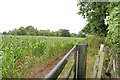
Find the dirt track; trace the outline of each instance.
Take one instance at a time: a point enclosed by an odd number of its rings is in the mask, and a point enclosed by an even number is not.
[[[28,78],[42,78],[46,76],[50,71],[51,70],[55,67],[55,65],[62,59],[60,58],[64,58],[62,57],[66,54],[65,53],[61,55],[60,55],[56,58],[52,60],[45,62],[47,63],[42,64],[37,68],[33,70],[31,76],[30,74]]]

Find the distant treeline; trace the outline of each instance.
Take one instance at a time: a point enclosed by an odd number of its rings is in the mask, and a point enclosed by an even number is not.
[[[18,29],[10,30],[9,32],[5,32],[5,31],[1,34],[6,35],[26,35],[39,36],[54,36],[58,37],[56,36],[61,37],[84,37],[86,36],[82,33],[81,32],[77,34],[75,33],[70,33],[68,29],[60,29],[57,31],[52,31],[48,29],[49,30],[37,30],[39,29],[32,27],[34,26],[27,26],[26,28],[22,27],[21,27]]]

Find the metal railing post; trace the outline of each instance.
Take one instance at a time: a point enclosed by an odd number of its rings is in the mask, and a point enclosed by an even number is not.
[[[86,44],[79,44],[77,45],[78,53],[78,61],[77,74],[77,80],[80,80],[80,78],[84,78],[82,80],[84,79],[85,80],[86,76],[86,50],[88,45]]]

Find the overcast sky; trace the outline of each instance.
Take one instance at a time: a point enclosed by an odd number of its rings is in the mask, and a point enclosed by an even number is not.
[[[31,25],[38,29],[49,29],[55,31],[62,28],[63,29],[69,29],[71,33],[77,33],[85,26],[86,20],[81,17],[83,16],[78,15],[77,12],[79,11],[79,7],[77,5],[77,0],[0,0],[0,32],[12,30],[12,29],[17,28],[17,29],[21,26],[25,27]]]

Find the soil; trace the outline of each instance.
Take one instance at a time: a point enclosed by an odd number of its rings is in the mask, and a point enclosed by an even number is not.
[[[58,56],[57,58],[53,59],[50,60],[42,64],[37,68],[33,70],[31,75],[28,76],[28,78],[44,78],[50,71],[51,70],[56,66],[59,61],[63,58],[66,52],[65,53]]]

